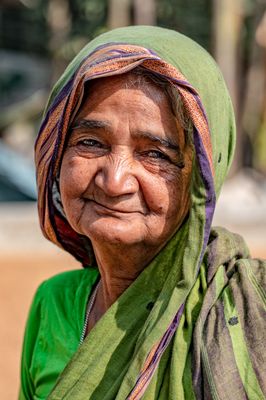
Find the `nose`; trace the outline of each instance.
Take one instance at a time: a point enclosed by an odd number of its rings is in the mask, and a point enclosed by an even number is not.
[[[100,165],[98,170],[95,176],[95,183],[104,193],[110,197],[115,197],[132,194],[136,193],[139,189],[139,185],[136,173],[136,169],[134,166],[134,161],[127,155],[120,155],[117,154],[109,156],[103,158],[102,165]]]

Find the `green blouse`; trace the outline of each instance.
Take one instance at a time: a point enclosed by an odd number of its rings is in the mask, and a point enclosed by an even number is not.
[[[58,377],[73,355],[78,347],[84,323],[87,303],[90,294],[99,274],[96,269],[90,268],[86,269],[70,271],[55,276],[41,284],[36,293],[30,311],[25,332],[21,368],[21,384],[19,400],[37,400],[46,399],[48,395],[51,391]]]

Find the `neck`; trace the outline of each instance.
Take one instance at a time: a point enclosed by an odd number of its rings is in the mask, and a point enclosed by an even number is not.
[[[99,289],[99,297],[102,297],[104,311],[106,311],[117,299],[134,281],[142,271],[145,268],[158,252],[153,248],[149,250],[145,245],[140,244],[131,247],[121,248],[124,246],[107,246],[107,249],[100,246],[94,245],[94,250],[101,277],[101,283]]]
[[[98,288],[94,304],[91,311],[89,320],[88,331],[92,328],[99,319],[133,282],[154,257],[160,249],[148,249],[146,245],[141,244],[133,247],[112,246],[104,247],[100,243],[98,247],[94,242],[94,250],[101,277],[101,281]]]

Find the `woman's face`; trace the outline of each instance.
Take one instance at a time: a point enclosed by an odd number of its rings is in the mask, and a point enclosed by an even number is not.
[[[63,157],[60,175],[60,189],[63,206],[69,223],[75,231],[90,238],[92,244],[101,243],[132,245],[142,243],[159,249],[166,243],[179,227],[188,211],[190,196],[189,192],[192,162],[192,149],[185,143],[183,130],[179,125],[171,110],[170,103],[163,90],[150,81],[136,86],[130,80],[137,80],[133,74],[129,73],[123,75],[96,80],[91,84],[90,89],[70,130],[68,143]]]

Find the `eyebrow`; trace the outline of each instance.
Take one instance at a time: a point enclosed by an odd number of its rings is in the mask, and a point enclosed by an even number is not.
[[[140,131],[133,135],[133,137],[147,139],[155,143],[159,143],[163,146],[171,149],[177,152],[180,152],[180,147],[174,142],[171,139],[167,138],[162,138],[149,132],[144,131]]]
[[[110,124],[106,121],[94,120],[80,119],[82,120],[74,121],[73,125],[71,125],[71,129],[87,128],[88,129],[103,129],[110,128]]]
[[[179,153],[180,151],[180,147],[174,142],[171,139],[167,138],[162,138],[159,136],[146,131],[139,131],[134,134],[133,133],[133,138],[137,138],[146,139],[151,141],[155,143],[159,143],[163,146]],[[71,127],[71,129],[87,128],[88,129],[109,129],[111,128],[111,124],[106,121],[96,120],[80,119],[82,120],[75,121]]]

